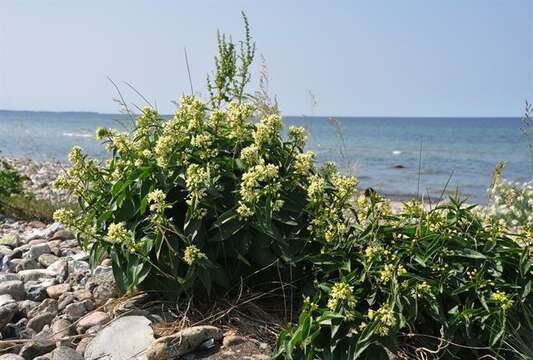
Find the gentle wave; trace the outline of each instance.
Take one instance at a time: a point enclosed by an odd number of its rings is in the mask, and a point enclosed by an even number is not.
[[[85,133],[77,133],[65,132],[61,135],[69,137],[73,137],[90,138],[95,136],[93,134]]]

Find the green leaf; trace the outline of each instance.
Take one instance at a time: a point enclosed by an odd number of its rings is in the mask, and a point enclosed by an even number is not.
[[[212,286],[212,282],[211,277],[209,272],[204,269],[200,268],[197,269],[197,274],[204,287],[209,295],[210,295]]]
[[[532,282],[530,279],[525,286],[524,286],[521,298],[523,302],[524,301],[525,301],[530,293],[531,291],[532,286]]]
[[[93,246],[91,248],[89,256],[89,261],[92,268],[94,268],[100,264],[107,254],[107,248],[101,243],[97,241],[98,242],[94,242]]]
[[[238,233],[238,232],[244,228],[244,222],[240,221],[238,215],[234,209],[230,209],[218,217],[211,228],[210,231],[214,232],[214,236],[209,239],[209,241],[224,241]]]
[[[458,256],[467,258],[478,259],[487,259],[487,257],[483,254],[479,252],[472,249],[467,248],[463,249],[455,250],[455,255]]]
[[[112,268],[115,280],[117,284],[117,285],[121,291],[126,291],[127,287],[126,282],[125,275],[122,269],[122,267],[120,259],[115,248],[113,248],[110,253],[112,261]]]

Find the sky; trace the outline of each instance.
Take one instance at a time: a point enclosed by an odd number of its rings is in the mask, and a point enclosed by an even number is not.
[[[190,92],[184,53],[187,48],[194,90],[201,96],[206,96],[205,83],[206,74],[213,70],[217,29],[232,35],[235,40],[242,39],[241,9],[248,15],[258,54],[249,90],[257,89],[260,55],[264,56],[269,71],[270,93],[276,96],[284,115],[371,116],[521,116],[526,98],[533,99],[533,0],[448,0],[330,1],[300,0],[238,1],[94,0],[90,1],[2,0],[0,4],[0,109],[27,110],[119,112],[119,107],[112,99],[118,95],[108,77],[118,84],[129,82],[164,113],[175,111],[174,99]],[[122,92],[129,103],[143,105],[143,100],[122,84]],[[310,93],[317,99],[314,106]]]

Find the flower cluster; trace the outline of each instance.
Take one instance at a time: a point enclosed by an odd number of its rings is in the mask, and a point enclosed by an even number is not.
[[[244,161],[246,164],[251,165],[255,164],[259,162],[260,162],[260,157],[259,152],[260,148],[256,144],[252,144],[242,149],[240,155],[240,159]]]
[[[336,190],[336,195],[340,202],[346,202],[356,192],[356,188],[358,181],[355,177],[351,177],[342,175],[338,173],[334,173],[331,177],[331,182]]]
[[[426,220],[426,224],[430,231],[439,232],[449,232],[450,228],[448,226],[448,210],[446,209],[436,208],[427,215]]]
[[[493,187],[488,190],[489,194],[489,203],[487,207],[479,209],[480,215],[490,222],[492,218],[502,225],[519,229],[525,226],[533,224],[533,180],[525,183],[517,183],[498,177],[494,183]]]
[[[312,170],[314,166],[315,154],[312,152],[306,152],[304,153],[300,153],[296,155],[294,167],[295,173],[299,175],[306,175]]]
[[[204,168],[198,164],[192,164],[187,167],[186,174],[186,185],[188,193],[187,204],[191,206],[195,205],[196,206],[204,197],[206,193],[205,189],[208,183],[209,179],[209,172]]]
[[[369,308],[368,315],[368,319],[377,323],[378,324],[377,328],[377,332],[380,336],[384,336],[388,335],[392,328],[396,325],[397,321],[396,316],[391,306],[387,304],[383,304],[379,309],[375,311]]]
[[[241,141],[250,138],[253,130],[251,125],[250,120],[254,111],[254,106],[250,104],[231,102],[228,106],[227,116],[228,132],[228,138],[235,141]]]
[[[255,214],[255,210],[261,200],[270,202],[274,211],[280,210],[283,205],[283,201],[280,197],[281,184],[278,177],[279,173],[279,167],[272,164],[258,164],[251,168],[243,174],[239,192],[241,197],[237,211],[241,217],[246,218]]]
[[[400,264],[397,268],[395,265],[391,264],[385,264],[383,270],[380,271],[379,276],[379,282],[384,283],[388,282],[393,276],[400,276],[405,275],[406,271],[406,269],[401,265]]]
[[[402,213],[406,215],[410,218],[414,218],[421,219],[424,214],[424,210],[420,201],[416,200],[412,199],[414,200],[407,201],[403,203],[402,208]]]
[[[161,134],[155,142],[155,152],[157,164],[161,167],[164,168],[174,165],[186,164],[190,162],[193,150],[197,150],[197,156],[204,160],[214,155],[211,146],[212,140],[205,127],[204,119],[206,115],[206,105],[196,98],[189,96],[182,96],[179,101],[179,109],[171,120],[164,123]]]
[[[152,212],[161,213],[165,211],[165,209],[169,207],[165,200],[166,196],[161,189],[156,189],[148,194],[147,197],[148,203],[150,203],[150,209]]]
[[[159,126],[163,120],[157,111],[152,108],[147,106],[143,108],[140,115],[137,119],[137,126],[140,128],[145,128],[155,126]]]
[[[290,140],[297,146],[301,148],[303,148],[307,140],[307,134],[306,130],[302,127],[298,127],[290,126],[288,130],[288,135]]]
[[[257,125],[253,136],[256,144],[260,145],[263,144],[268,144],[276,140],[279,140],[279,134],[282,128],[282,120],[280,116],[276,114],[265,116]]]
[[[184,251],[183,259],[185,263],[186,263],[190,266],[196,263],[201,260],[206,259],[207,259],[207,257],[199,248],[194,245],[189,245]]]
[[[102,140],[112,138],[117,133],[116,130],[107,128],[103,128],[101,127],[97,129],[96,134],[96,139],[98,140]]]
[[[53,215],[54,222],[55,221],[61,223],[67,226],[68,227],[73,227],[76,223],[76,217],[73,210],[65,208],[61,208],[61,209],[56,210]]]
[[[314,175],[310,178],[310,182],[307,189],[307,193],[311,201],[316,202],[320,201],[323,198],[325,190],[326,183],[324,178],[318,175]]]
[[[497,303],[501,310],[505,311],[511,308],[513,304],[512,300],[509,297],[504,291],[499,291],[499,290],[494,292],[491,296],[491,300],[492,300],[496,303]]]
[[[420,298],[427,294],[431,292],[431,286],[425,281],[423,281],[418,283],[410,290],[411,296],[416,299]]]
[[[353,308],[356,303],[355,298],[353,292],[354,292],[354,288],[345,282],[338,282],[333,285],[330,293],[330,297],[327,304],[328,308],[333,311],[337,310],[337,305],[341,304],[349,308]]]
[[[159,224],[164,223],[167,219],[165,215],[165,211],[171,208],[171,205],[166,202],[166,195],[161,189],[157,189],[150,192],[147,196],[147,201],[150,205],[150,210],[152,213],[152,218],[153,222]]]
[[[108,225],[107,237],[109,241],[125,244],[131,243],[133,237],[133,233],[125,227],[124,223],[112,223]]]

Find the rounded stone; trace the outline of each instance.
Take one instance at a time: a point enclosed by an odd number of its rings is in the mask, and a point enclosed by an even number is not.
[[[51,265],[56,262],[59,258],[56,256],[52,254],[50,254],[46,253],[48,254],[43,254],[39,256],[38,261],[42,266],[47,267]]]
[[[143,352],[151,345],[154,340],[153,330],[150,326],[150,320],[145,317],[139,316],[125,316],[113,322],[98,333],[87,346],[85,353],[85,360],[91,360],[102,359],[105,355],[110,360],[128,359],[135,360],[144,360],[146,357]]]
[[[51,327],[53,335],[54,340],[58,341],[62,338],[67,336],[72,335],[73,331],[72,330],[72,325],[68,320],[60,318],[56,318],[52,323]]]
[[[53,351],[51,356],[51,360],[83,360],[83,357],[73,349],[69,347],[65,346],[59,346]]]
[[[48,312],[50,313],[42,313],[32,318],[28,321],[27,327],[35,331],[35,332],[39,332],[43,329],[45,325],[49,325],[52,321],[55,318],[56,314],[52,312]]]
[[[101,325],[105,325],[110,319],[109,315],[107,313],[100,311],[96,311],[87,315],[81,319],[78,323],[78,328],[79,332],[81,332],[86,329],[96,326]]]
[[[25,292],[24,285],[22,281],[16,280],[9,280],[0,283],[0,295],[10,295],[13,299],[18,300],[23,300],[25,297]]]
[[[25,360],[22,356],[15,354],[3,354],[5,355],[0,355],[0,360]]]
[[[42,243],[40,244],[32,245],[28,253],[28,258],[32,260],[37,260],[41,255],[45,254],[49,254],[51,251],[47,243]]]
[[[52,240],[67,240],[74,239],[75,237],[75,235],[71,232],[67,230],[59,230],[54,233],[51,239]]]
[[[57,299],[63,294],[69,291],[70,291],[71,287],[69,283],[62,283],[64,284],[59,284],[48,287],[46,290],[47,293],[50,298]]]
[[[223,339],[223,346],[226,347],[230,347],[236,345],[237,345],[245,341],[245,338],[235,335],[228,335],[230,336],[225,336]]]

